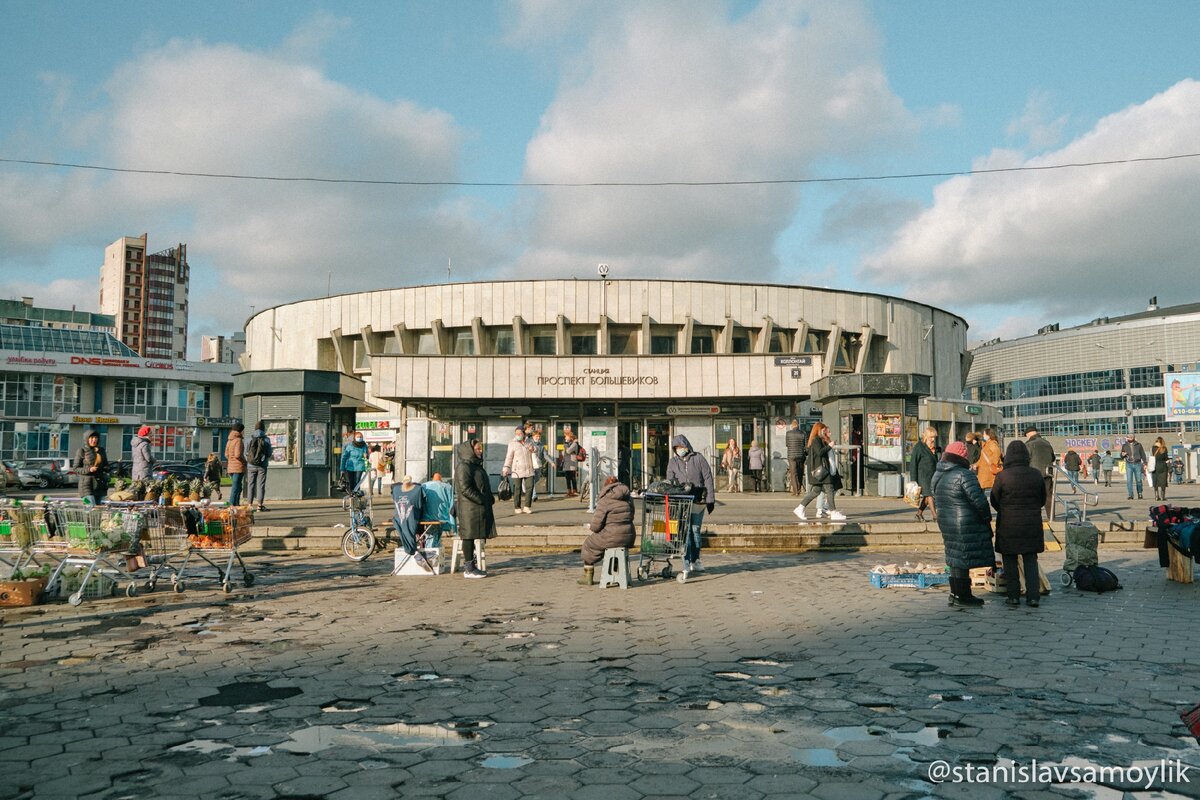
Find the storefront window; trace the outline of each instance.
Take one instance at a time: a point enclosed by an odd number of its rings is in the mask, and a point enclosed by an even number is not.
[[[0,376],[0,416],[11,418],[25,418],[52,417],[62,413],[79,412],[79,379],[58,375],[3,372]]]
[[[271,465],[296,465],[296,422],[292,420],[276,420],[274,421],[265,421],[265,432],[272,446]]]

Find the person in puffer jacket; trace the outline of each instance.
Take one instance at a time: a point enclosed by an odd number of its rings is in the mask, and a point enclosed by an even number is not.
[[[667,480],[680,484],[690,484],[697,488],[697,495],[693,505],[687,538],[685,542],[683,572],[688,573],[702,571],[699,559],[701,547],[701,531],[705,510],[711,514],[715,507],[715,485],[711,467],[704,456],[694,451],[688,439],[682,435],[676,435],[672,440],[673,455],[669,460],[666,474]]]
[[[634,506],[629,488],[614,477],[609,477],[599,495],[593,517],[588,527],[592,532],[584,541],[582,547],[582,558],[584,566],[584,574],[577,582],[581,585],[591,585],[594,581],[594,566],[602,559],[604,551],[609,548],[629,548],[634,544],[636,533],[634,522]]]
[[[979,484],[977,476],[971,471],[965,443],[958,441],[950,443],[936,465],[931,483],[937,510],[937,524],[943,537],[947,565],[951,568],[949,606],[981,607],[985,601],[972,595],[969,569],[994,566],[990,507]]]

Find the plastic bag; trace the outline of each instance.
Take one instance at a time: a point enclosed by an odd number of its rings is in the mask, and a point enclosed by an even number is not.
[[[916,482],[911,480],[906,482],[903,499],[909,506],[917,507],[920,505],[922,494],[920,485]]]
[[[497,487],[497,496],[502,501],[507,501],[513,498],[513,489],[509,476],[503,476],[500,480]]]

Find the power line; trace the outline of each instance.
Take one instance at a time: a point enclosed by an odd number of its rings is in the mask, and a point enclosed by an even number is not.
[[[1200,152],[1172,155],[1051,164],[948,171],[850,176],[748,180],[671,181],[518,182],[402,180],[255,175],[115,167],[101,165],[5,158],[0,157],[0,163],[76,169],[128,174],[189,177],[234,180],[427,187],[576,188],[601,187],[689,187],[791,185],[935,178],[1102,167],[1106,166],[1161,162],[1200,157]]]

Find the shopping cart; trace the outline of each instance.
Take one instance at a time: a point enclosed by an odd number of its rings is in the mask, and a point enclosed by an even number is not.
[[[641,548],[637,571],[638,580],[647,580],[654,570],[654,563],[661,561],[664,565],[660,573],[663,578],[669,579],[673,572],[672,559],[682,556],[686,540],[694,499],[692,495],[656,494],[647,492],[642,499],[642,525]]]
[[[131,547],[126,559],[127,570],[132,574],[144,569],[148,571],[143,586],[148,591],[154,591],[163,574],[169,575],[174,591],[182,593],[183,587],[177,577],[187,554],[188,546],[187,530],[181,510],[146,502],[110,503],[106,507],[136,512],[141,515],[142,523],[138,547]],[[131,596],[136,593],[135,589],[127,592]]]
[[[24,564],[28,556],[28,548],[32,541],[26,521],[28,514],[19,500],[4,499],[0,501],[0,577],[9,578]]]
[[[47,523],[46,538],[35,538],[30,548],[32,557],[47,556],[58,562],[49,579],[47,590],[52,592],[56,586],[61,593],[69,585],[68,602],[78,606],[86,596],[92,596],[89,586],[109,586],[123,578],[129,580],[125,591],[130,597],[137,594],[137,585],[127,566],[127,557],[131,552],[131,546],[140,541],[145,524],[143,511],[106,505],[97,506],[87,502],[55,501],[46,504],[54,523],[53,530]],[[81,569],[83,573],[81,579],[77,574]]]
[[[249,507],[209,504],[203,502],[183,504],[177,507],[182,509],[187,541],[187,551],[177,571],[173,576],[175,591],[183,591],[185,569],[193,554],[217,571],[218,579],[227,594],[233,589],[232,577],[235,561],[241,568],[243,585],[248,587],[254,584],[254,575],[249,572],[237,548],[250,540],[253,521],[253,512]]]

